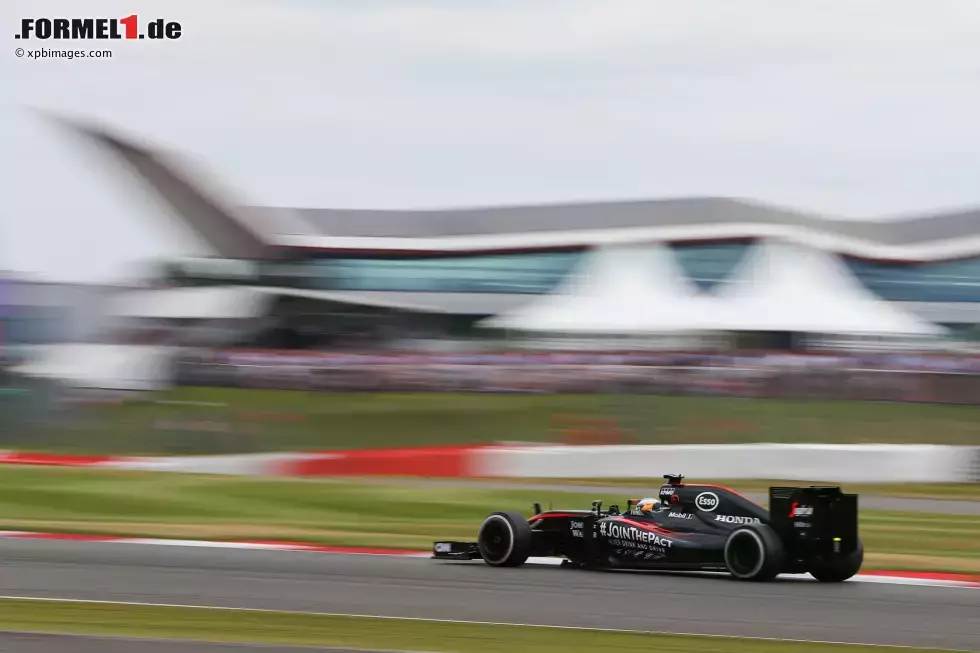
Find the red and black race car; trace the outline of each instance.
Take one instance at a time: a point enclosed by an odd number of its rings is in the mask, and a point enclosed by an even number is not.
[[[858,495],[844,493],[838,486],[770,487],[768,509],[729,489],[719,486],[683,483],[684,476],[667,474],[657,498],[640,501],[629,500],[625,512],[614,505],[603,511],[601,501],[594,501],[591,510],[543,510],[535,503],[535,514],[528,518],[513,512],[493,512],[481,522],[476,542],[435,541],[432,558],[455,560],[481,560],[494,567],[519,566],[532,557],[560,557],[563,565],[587,569],[634,569],[639,570],[726,571],[736,578],[749,581],[769,581],[779,575],[808,573],[821,582],[841,582],[858,573],[863,561],[863,546],[858,531]]]

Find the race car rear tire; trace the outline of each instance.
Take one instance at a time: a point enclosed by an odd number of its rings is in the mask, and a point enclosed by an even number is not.
[[[735,579],[750,581],[771,581],[783,570],[785,558],[783,542],[769,525],[752,523],[736,528],[729,535],[724,547],[724,561],[729,572]]]
[[[477,540],[478,549],[486,564],[498,567],[512,567],[521,565],[528,559],[531,549],[532,532],[526,519],[520,514],[509,512],[494,512],[487,516],[481,524]]]
[[[823,582],[842,582],[857,574],[863,563],[863,542],[858,537],[856,549],[846,556],[829,559],[816,559],[808,572],[817,580]]]

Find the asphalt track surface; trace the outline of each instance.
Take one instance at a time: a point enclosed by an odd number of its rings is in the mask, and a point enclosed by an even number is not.
[[[789,579],[760,584],[739,582],[726,577],[623,572],[588,572],[534,564],[515,569],[495,569],[478,562],[437,562],[429,559],[294,552],[49,541],[0,541],[0,595],[232,607],[368,615],[623,629],[980,650],[980,589],[853,582],[832,585]]]

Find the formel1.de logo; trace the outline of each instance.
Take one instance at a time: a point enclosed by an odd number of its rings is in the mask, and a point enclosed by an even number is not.
[[[174,40],[181,38],[182,27],[179,22],[158,18],[142,22],[137,14],[120,18],[61,18],[39,17],[22,19],[19,33],[15,33],[15,39],[32,40],[110,40],[133,39]]]

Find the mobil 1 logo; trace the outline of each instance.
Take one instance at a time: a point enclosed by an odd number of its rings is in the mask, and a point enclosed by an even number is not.
[[[720,502],[718,496],[713,492],[702,492],[696,496],[694,503],[699,510],[706,512],[713,512],[718,506]]]

